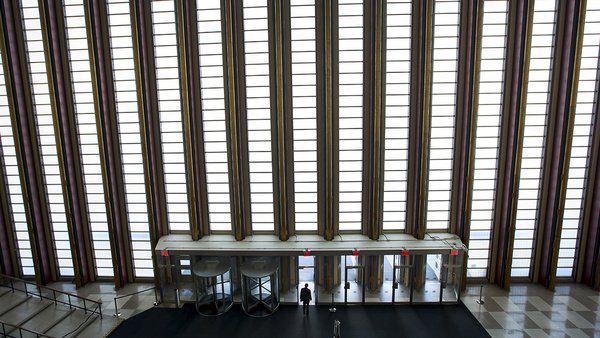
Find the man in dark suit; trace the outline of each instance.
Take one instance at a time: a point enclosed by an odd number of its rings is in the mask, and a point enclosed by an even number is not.
[[[305,287],[301,289],[300,295],[300,299],[303,304],[303,314],[308,315],[309,313],[309,304],[312,299],[311,292],[312,291],[308,288],[308,284],[305,284]]]

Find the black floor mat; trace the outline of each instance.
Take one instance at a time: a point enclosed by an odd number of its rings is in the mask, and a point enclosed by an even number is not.
[[[454,305],[401,305],[337,306],[337,313],[330,313],[327,306],[311,306],[309,316],[303,316],[301,306],[281,306],[272,316],[263,318],[253,318],[244,314],[240,305],[236,305],[228,312],[218,317],[204,317],[197,314],[193,306],[187,305],[180,309],[153,308],[123,322],[111,333],[110,338],[153,337],[193,337],[202,338],[207,337],[250,338],[281,337],[285,338],[332,337],[334,319],[341,322],[341,338],[400,337],[436,338],[447,337],[468,338],[491,337],[465,306],[461,303]]]

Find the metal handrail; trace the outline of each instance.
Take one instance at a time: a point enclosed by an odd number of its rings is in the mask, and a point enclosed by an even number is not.
[[[102,301],[97,301],[69,293],[64,291],[41,285],[32,282],[6,275],[0,273],[0,278],[9,280],[10,284],[10,288],[13,294],[15,290],[24,292],[27,296],[32,295],[40,298],[40,300],[45,299],[53,301],[55,305],[58,304],[68,305],[70,309],[74,308],[83,309],[85,314],[87,314],[89,310],[86,302],[90,302],[97,305],[97,309],[99,309],[99,314],[101,319],[103,318],[102,311]],[[27,285],[34,285],[38,290],[38,295],[32,292],[27,289]],[[83,306],[71,303],[72,298],[83,300]],[[52,292],[52,298],[44,296],[42,293],[42,289],[44,289]],[[62,294],[67,296],[67,302],[57,299],[57,294]],[[23,283],[25,289],[21,290],[15,287],[15,282]],[[95,309],[92,313],[96,311]]]
[[[117,300],[123,298],[129,297],[145,292],[152,290],[154,290],[154,294],[155,298],[154,306],[158,306],[159,304],[157,292],[157,288],[156,287],[153,287],[138,291],[125,295],[114,297],[115,312],[114,316],[119,318],[122,314],[118,311],[118,307]]]
[[[53,337],[33,330],[27,329],[13,325],[4,321],[0,320],[0,324],[2,337],[14,337],[11,335],[9,335],[9,333],[15,330],[18,330],[20,338],[21,337],[22,337],[24,332],[35,334],[36,338],[53,338]],[[9,332],[8,334],[7,332],[7,327]]]

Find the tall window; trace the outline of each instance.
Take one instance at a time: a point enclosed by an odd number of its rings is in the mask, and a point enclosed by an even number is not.
[[[23,196],[22,191],[15,145],[9,108],[5,75],[2,58],[0,58],[0,141],[2,160],[6,177],[6,183],[10,200],[9,203],[12,213],[12,217],[20,273],[24,276],[34,276],[35,272],[28,230],[28,227]],[[24,27],[30,27],[33,25],[30,21],[24,20]]]
[[[206,180],[208,199],[210,230],[231,231],[231,211],[230,207],[228,167],[226,122],[224,94],[224,79],[221,16],[220,1],[213,1],[197,0],[197,6],[200,78],[204,139]]]
[[[96,273],[99,277],[112,277],[114,273],[112,264],[108,226],[99,147],[94,106],[89,55],[85,22],[82,0],[70,0],[65,6],[65,18],[71,76],[72,81],[78,133],[89,218]]]
[[[383,226],[383,230],[405,230],[406,214],[406,194],[408,158],[408,136],[410,91],[411,43],[411,16],[412,0],[388,0],[387,6],[386,75],[386,90],[384,170]]]
[[[556,1],[549,1],[537,0],[534,4],[534,10],[531,43],[525,118],[518,198],[511,277],[529,277],[532,259],[540,189],[542,160],[547,116],[547,110],[551,71],[554,29],[555,23]]]
[[[339,70],[339,207],[339,230],[361,230],[362,212],[363,132],[363,33],[364,29],[363,20],[363,0],[339,0],[338,4]]]
[[[118,123],[118,129],[122,159],[126,202],[132,251],[134,271],[136,277],[153,277],[152,252],[149,229],[149,221],[142,152],[140,126],[136,88],[131,23],[129,2],[125,0],[109,0],[107,9],[109,22],[111,51]]]
[[[426,229],[431,230],[448,230],[450,210],[450,195],[452,176],[452,164],[454,140],[456,93],[457,89],[457,80],[459,36],[460,1],[454,0],[434,0],[434,6],[433,61],[432,74],[429,159],[428,172],[428,195],[426,221]]]
[[[317,171],[316,96],[316,46],[315,23],[315,0],[291,0],[290,6],[292,46],[291,44],[292,74],[294,162],[295,218],[296,230],[307,230],[316,231],[318,218],[317,191]]]
[[[39,11],[36,2],[30,3],[24,3],[22,8],[25,34],[25,41],[31,81],[35,116],[37,127],[37,133],[40,149],[42,170],[46,187],[48,205],[53,238],[52,244],[56,254],[59,276],[74,276],[68,229],[60,174],[59,161],[56,144],[46,68]]]
[[[249,165],[251,214],[252,224],[252,229],[256,231],[274,231],[273,188],[271,130],[270,91],[269,68],[269,45],[267,0],[243,0],[244,29],[244,48],[246,84],[246,93]]]
[[[473,185],[471,205],[470,225],[469,256],[467,265],[468,277],[485,277],[487,272],[492,230],[500,129],[503,94],[505,53],[506,43],[508,1],[504,0],[485,0],[483,10],[483,25],[481,41],[481,53],[478,92],[477,121],[475,135],[475,151]]]
[[[568,176],[566,198],[563,214],[563,221],[559,247],[557,277],[572,277],[574,269],[577,248],[580,237],[580,223],[582,214],[585,174],[587,170],[589,147],[591,141],[594,112],[594,98],[596,87],[600,32],[598,28],[600,24],[600,3],[588,0],[585,17],[583,44],[575,111],[575,121],[573,133],[571,153],[568,165]]]
[[[163,166],[167,203],[168,223],[170,231],[190,231],[188,198],[183,138],[183,130],[180,83],[177,33],[174,4],[174,0],[152,0],[152,17],[159,110],[160,130],[162,144]]]

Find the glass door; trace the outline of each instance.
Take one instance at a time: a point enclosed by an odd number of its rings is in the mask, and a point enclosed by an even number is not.
[[[316,304],[318,300],[317,292],[317,288],[315,288],[315,256],[299,256],[298,261],[298,275],[297,296],[297,300],[298,304],[301,304],[300,299],[300,290],[305,287],[305,284],[307,284],[312,293],[312,300],[311,304]]]
[[[353,304],[364,303],[365,299],[364,266],[360,264],[358,256],[344,256],[344,304]]]
[[[442,293],[442,281],[441,277],[442,269],[442,254],[423,254],[423,255],[414,255],[414,266],[412,294],[412,303],[441,303]]]
[[[394,255],[392,290],[392,303],[411,303],[412,269],[412,262],[409,256]]]
[[[442,290],[443,294],[442,298],[442,302],[454,303],[459,301],[460,297],[462,263],[463,261],[462,252],[453,256],[451,255],[443,255],[444,263],[442,267]]]

